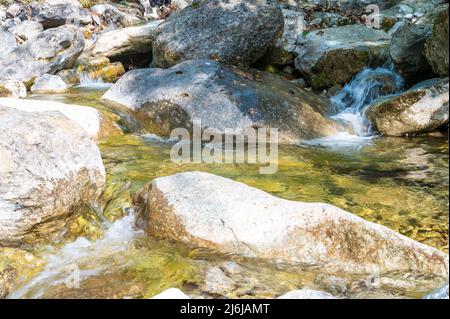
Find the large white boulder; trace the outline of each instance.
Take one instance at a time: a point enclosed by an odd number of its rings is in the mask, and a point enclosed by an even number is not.
[[[105,171],[98,147],[85,131],[77,124],[58,112],[41,112],[31,113],[9,108],[0,107],[0,245],[21,245],[27,243],[35,243],[41,239],[50,240],[66,233],[65,224],[84,210],[91,202],[95,201],[102,190],[105,182]]]
[[[54,101],[42,100],[33,100],[23,99],[19,100],[11,98],[0,98],[0,107],[6,107],[30,113],[37,113],[53,111],[55,112],[59,112],[80,126],[93,139],[104,137],[114,132],[120,132],[120,128],[114,123],[97,110],[91,107],[76,105],[62,103]]]
[[[265,259],[269,261],[292,264],[313,265],[324,268],[328,271],[342,271],[350,273],[382,273],[392,271],[416,271],[448,277],[448,255],[434,248],[421,244],[380,225],[369,222],[329,204],[295,202],[278,198],[259,190],[223,177],[201,172],[188,172],[165,177],[158,178],[143,188],[136,197],[135,202],[148,234],[180,241],[196,247],[203,247],[224,253]]]

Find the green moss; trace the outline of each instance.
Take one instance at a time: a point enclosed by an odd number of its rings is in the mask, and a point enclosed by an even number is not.
[[[318,90],[329,87],[332,83],[328,77],[323,73],[317,73],[319,74],[314,74],[311,78],[311,86],[314,88],[312,89]]]

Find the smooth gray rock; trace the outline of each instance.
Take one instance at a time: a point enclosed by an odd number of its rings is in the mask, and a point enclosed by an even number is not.
[[[443,10],[439,15],[434,25],[432,35],[426,42],[425,47],[425,55],[428,61],[431,65],[435,73],[441,76],[449,75],[449,15],[448,10]]]
[[[218,267],[211,267],[206,271],[205,278],[205,282],[203,288],[203,290],[209,293],[220,294],[225,294],[228,292],[232,291],[235,286],[235,284],[232,279],[225,275],[223,271]]]
[[[432,131],[449,122],[449,78],[424,81],[400,94],[388,96],[375,101],[366,111],[366,115],[370,121],[375,130],[386,135],[395,136],[401,136],[407,134],[415,134]]]
[[[357,74],[365,68],[369,66],[374,67],[382,65],[389,58],[389,51],[390,35],[380,30],[371,29],[363,25],[350,25],[341,27],[324,29],[310,32],[299,37],[297,43],[295,66],[314,89],[325,89],[337,84],[342,85],[346,84]]]
[[[284,24],[281,10],[265,4],[264,0],[212,0],[210,1],[200,1],[170,15],[158,28],[155,33],[155,40],[153,44],[153,66],[158,67],[170,67],[182,61],[194,59],[210,59],[237,66],[248,66],[257,61],[282,33]]]
[[[42,24],[45,29],[53,28],[68,24],[78,25],[85,25],[91,23],[92,19],[87,11],[79,7],[70,4],[64,3],[63,4],[51,5],[42,5],[37,8],[32,19]]]
[[[249,69],[239,69],[208,60],[194,60],[181,63],[169,69],[141,69],[128,72],[103,95],[102,100],[111,105],[128,108],[153,133],[165,136],[169,135],[172,129],[180,127],[191,128],[194,119],[201,120],[203,128],[211,128],[223,132],[227,129],[234,129],[238,133],[254,127],[278,128],[281,142],[336,134],[342,127],[324,116],[329,110],[329,102],[308,91],[299,88],[295,85],[274,75]]]
[[[84,48],[84,41],[83,34],[74,26],[70,25],[66,25],[58,28],[50,29],[40,33],[36,36],[11,52],[4,58],[0,60],[0,79],[13,79],[23,82],[27,87],[31,86],[34,80],[38,77],[45,74],[53,74],[63,69],[70,68],[75,62],[77,58]]]
[[[304,14],[300,12],[289,10],[282,10],[284,18],[284,31],[280,38],[277,39],[275,45],[270,47],[261,59],[261,63],[269,65],[284,65],[293,63],[295,59],[295,53],[297,40],[298,36],[302,34],[305,29],[306,25],[304,18]]]
[[[61,93],[66,92],[68,88],[65,82],[59,76],[55,75],[46,74],[42,76],[41,76],[35,80],[33,85],[31,87],[30,91],[33,93]]]
[[[320,203],[305,203],[280,199],[253,187],[218,176],[201,172],[187,172],[165,177],[156,178],[136,195],[134,203],[143,222],[143,226],[149,235],[180,241],[195,247],[201,247],[227,254],[236,254],[269,261],[294,265],[314,265],[331,272],[338,271],[349,273],[365,273],[414,270],[422,273],[440,275],[445,281],[448,276],[448,255],[434,248],[421,244],[378,224],[372,223],[334,206]]]
[[[401,21],[392,35],[392,39],[390,47],[390,55],[397,69],[402,76],[408,80],[416,83],[428,77],[431,73],[431,68],[426,59],[423,53],[425,42],[431,35],[431,28],[428,26],[419,26],[406,21]]]
[[[141,19],[125,12],[120,11],[118,8],[110,4],[102,3],[103,4],[98,4],[91,7],[90,10],[95,13],[99,16],[102,22],[108,25],[112,25],[126,27],[138,23]]]
[[[0,25],[0,61],[5,57],[18,46],[17,42],[13,34],[10,32],[4,29]]]
[[[59,112],[72,121],[80,126],[91,138],[96,139],[107,136],[115,132],[120,131],[120,128],[108,118],[102,115],[99,111],[92,107],[68,104],[47,100],[16,99],[10,98],[0,98],[0,107],[5,107],[19,110],[25,112],[35,113],[50,112]]]
[[[153,35],[156,29],[162,20],[152,21],[140,26],[123,28],[101,33],[91,47],[87,49],[83,55],[102,56],[112,59],[119,59],[133,56],[134,55],[148,55],[148,61],[152,60],[151,59],[152,43],[154,39]]]
[[[0,110],[0,163],[0,245],[13,246],[28,243],[35,243],[41,239],[50,240],[63,234],[66,221],[78,215],[90,201],[95,200],[103,188],[105,181],[105,172],[99,150],[95,143],[82,128],[59,112],[45,112],[31,113],[3,107]]]
[[[26,20],[16,25],[10,30],[15,36],[19,38],[23,41],[29,40],[43,31],[43,25],[35,21],[30,20]]]

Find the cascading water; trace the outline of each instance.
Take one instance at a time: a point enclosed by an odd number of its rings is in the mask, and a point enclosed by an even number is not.
[[[335,96],[331,98],[331,101],[341,112],[331,118],[338,120],[342,120],[350,124],[356,135],[364,137],[372,135],[370,125],[364,115],[366,108],[375,100],[380,97],[401,92],[404,88],[404,83],[403,78],[390,67],[381,67],[374,69],[365,69],[361,72],[349,83],[344,87],[342,91]]]
[[[396,72],[392,66],[386,66],[388,67],[368,68],[362,71],[336,95],[331,98],[331,102],[339,112],[339,113],[330,117],[337,121],[343,122],[353,130],[353,135],[347,132],[343,132],[333,136],[305,141],[301,143],[308,146],[324,146],[330,148],[349,148],[357,147],[369,143],[374,135],[371,129],[370,124],[364,114],[367,107],[378,98],[384,96],[401,92],[404,88],[404,79]]]
[[[80,82],[78,86],[76,87],[83,88],[102,89],[110,87],[112,85],[109,83],[105,83],[101,77],[99,78],[94,78],[87,72],[82,72],[79,74]]]
[[[135,228],[135,217],[133,212],[112,224],[108,223],[105,226],[106,230],[103,238],[95,241],[90,241],[85,238],[81,237],[59,249],[55,248],[51,248],[44,256],[47,261],[45,268],[36,276],[24,286],[12,292],[8,297],[12,299],[23,298],[38,298],[42,297],[49,287],[64,283],[68,279],[71,272],[76,270],[71,267],[75,265],[80,280],[93,276],[111,267],[110,262],[110,256],[117,256],[117,253],[128,250],[134,238],[143,233]]]

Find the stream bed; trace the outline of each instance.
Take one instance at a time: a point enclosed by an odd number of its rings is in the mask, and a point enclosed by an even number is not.
[[[355,214],[367,220],[381,224],[413,239],[448,253],[449,150],[447,136],[426,136],[405,138],[376,137],[353,140],[347,137],[322,142],[280,146],[278,173],[271,175],[260,175],[258,166],[245,164],[178,164],[171,162],[169,154],[171,146],[166,140],[150,135],[125,134],[101,140],[99,144],[107,174],[107,187],[101,198],[72,228],[66,242],[38,247],[32,252],[39,259],[38,266],[24,265],[16,289],[10,294],[9,298],[149,298],[168,288],[177,287],[192,297],[205,298],[215,297],[270,298],[279,296],[290,290],[305,288],[322,290],[342,298],[419,298],[441,286],[444,280],[427,274],[405,273],[382,274],[375,278],[330,272],[312,267],[292,267],[288,265],[270,265],[260,261],[218,254],[201,249],[194,249],[181,244],[146,237],[135,225],[131,199],[134,193],[154,178],[186,171],[205,171],[241,182],[288,200],[329,203]],[[99,99],[107,88],[100,86],[95,89],[87,87],[73,89],[64,95],[34,95],[35,99],[57,100],[66,103],[92,106],[103,112],[111,112]],[[79,287],[69,287],[65,282],[65,277],[72,264],[77,266],[81,282]]]

